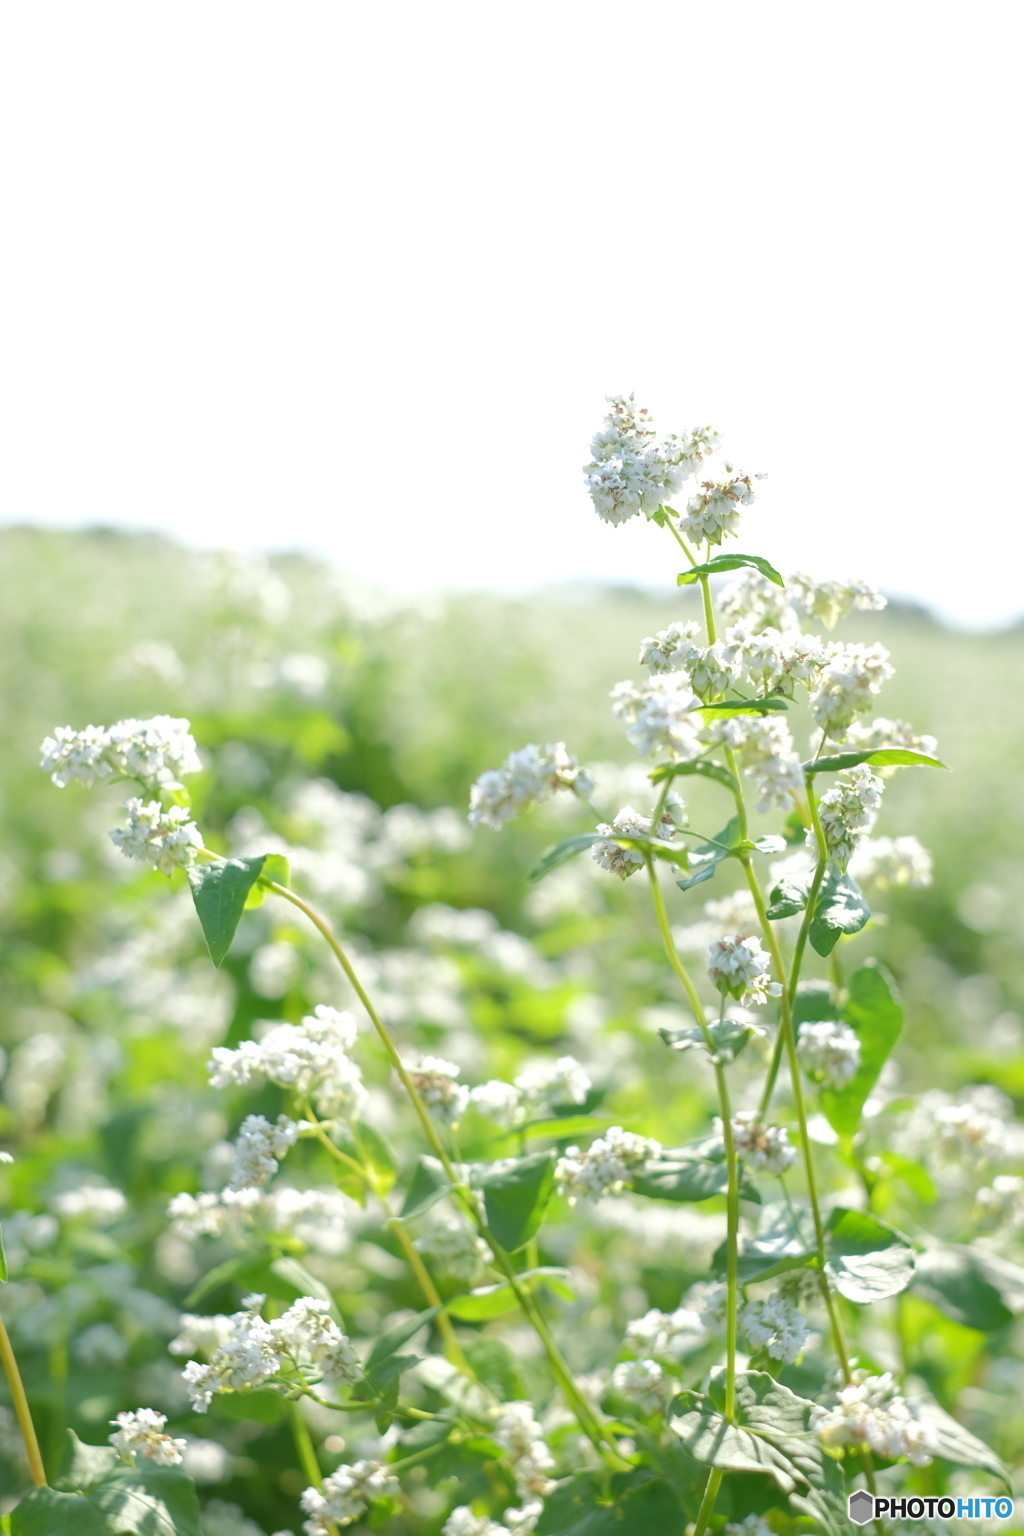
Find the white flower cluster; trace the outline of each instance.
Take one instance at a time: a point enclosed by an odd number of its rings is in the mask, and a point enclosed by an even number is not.
[[[662,1148],[658,1142],[615,1126],[610,1128],[585,1151],[571,1145],[556,1164],[556,1177],[559,1191],[573,1204],[579,1199],[595,1200],[606,1194],[619,1194],[635,1175],[643,1170],[648,1162],[660,1155]]]
[[[853,611],[877,611],[886,607],[886,600],[873,586],[861,581],[815,580],[803,572],[795,572],[786,579],[786,594],[792,604],[801,609],[807,616],[819,619],[829,629],[833,629],[838,621]]]
[[[817,618],[830,630],[842,618],[854,610],[878,610],[886,607],[886,600],[869,584],[859,581],[817,581],[800,571],[788,576],[782,589],[755,570],[746,569],[722,591],[719,601],[720,610],[727,619],[746,622],[755,629],[774,628],[785,631],[799,628],[804,618]]]
[[[913,1156],[924,1155],[934,1167],[977,1169],[1022,1151],[1020,1132],[1011,1124],[1012,1104],[1000,1091],[989,1085],[977,1085],[964,1091],[958,1101],[942,1090],[929,1090],[922,1094],[898,1137],[899,1148]]]
[[[296,1142],[302,1125],[281,1114],[274,1125],[260,1115],[249,1115],[242,1122],[236,1143],[230,1186],[234,1190],[255,1188],[263,1184],[278,1171],[278,1162]]]
[[[773,1359],[793,1363],[801,1352],[809,1334],[808,1325],[796,1305],[782,1295],[774,1295],[764,1300],[748,1302],[739,1312],[739,1323],[751,1345],[757,1348],[764,1347]]]
[[[725,1527],[725,1536],[774,1536],[772,1528],[764,1518],[752,1512],[740,1521],[727,1523]]]
[[[536,1063],[525,1068],[511,1084],[501,1080],[490,1080],[470,1090],[469,1099],[477,1110],[503,1127],[510,1127],[519,1120],[562,1105],[584,1103],[592,1085],[589,1076],[576,1059],[570,1056],[563,1056],[555,1061]]]
[[[917,734],[908,722],[877,716],[870,724],[854,720],[842,737],[842,744],[850,750],[873,750],[889,748],[902,748],[920,752],[932,757],[936,755],[938,743],[934,736]],[[896,770],[891,767],[880,771],[890,774]]]
[[[207,1066],[213,1087],[248,1084],[257,1074],[304,1097],[312,1094],[319,1114],[329,1117],[358,1118],[367,1100],[359,1069],[348,1054],[356,1038],[357,1028],[352,1015],[321,1004],[298,1025],[278,1024],[257,1040],[244,1041],[235,1049],[215,1046]]]
[[[211,1351],[208,1363],[190,1359],[182,1375],[195,1412],[206,1412],[215,1393],[238,1391],[260,1385],[275,1377],[285,1377],[298,1370],[307,1381],[312,1371],[320,1379],[338,1385],[355,1381],[362,1374],[358,1359],[347,1338],[329,1316],[329,1303],[318,1298],[300,1297],[280,1317],[268,1323],[260,1315],[266,1296],[255,1294],[243,1299],[242,1310],[228,1317],[220,1315],[209,1319],[184,1316],[185,1329],[169,1346],[171,1353],[182,1354],[195,1347]]]
[[[863,763],[839,776],[834,786],[823,794],[819,802],[818,811],[829,857],[844,872],[874,823],[881,802],[883,787],[882,781]],[[806,839],[808,848],[816,850],[817,845],[813,830],[809,828]]]
[[[860,844],[849,865],[850,874],[862,885],[872,883],[883,889],[891,887],[923,888],[932,885],[933,863],[930,854],[913,834],[894,838],[867,838]]]
[[[809,689],[818,682],[830,653],[817,636],[806,635],[798,631],[783,633],[771,627],[758,631],[741,622],[727,630],[721,652],[723,664],[729,671],[733,683],[747,693],[765,695],[780,691],[792,697],[798,682]]]
[[[1018,1175],[998,1175],[993,1178],[991,1185],[978,1189],[976,1196],[977,1214],[980,1226],[987,1231],[1004,1228],[1014,1231],[1024,1225],[1024,1178]]]
[[[377,1460],[361,1460],[351,1465],[341,1465],[331,1474],[324,1478],[320,1488],[310,1487],[303,1492],[300,1502],[301,1511],[310,1517],[302,1525],[307,1536],[331,1536],[332,1525],[348,1525],[359,1519],[373,1502],[398,1493],[400,1482]]]
[[[697,543],[706,540],[709,545],[720,545],[723,535],[738,535],[740,520],[739,508],[751,505],[755,499],[753,481],[756,476],[734,474],[729,464],[724,467],[729,478],[718,481],[707,480],[702,482],[697,493],[688,501],[685,517],[681,518],[679,526],[682,532]]]
[[[204,1236],[222,1236],[233,1227],[240,1238],[249,1222],[255,1222],[269,1232],[296,1234],[309,1246],[320,1249],[325,1239],[329,1250],[337,1251],[337,1244],[344,1239],[343,1225],[351,1209],[346,1197],[334,1188],[298,1189],[286,1186],[268,1192],[262,1188],[223,1189],[219,1192],[179,1193],[170,1200],[167,1211],[174,1233],[190,1242]]]
[[[753,1111],[739,1111],[730,1118],[737,1155],[745,1160],[752,1169],[777,1175],[786,1171],[797,1159],[797,1150],[789,1144],[788,1133],[785,1128],[762,1124]],[[714,1124],[717,1131],[721,1134],[722,1122],[716,1117]]]
[[[657,1309],[651,1309],[642,1317],[627,1324],[625,1338],[628,1345],[644,1356],[676,1359],[703,1343],[707,1336],[706,1320],[701,1313],[689,1307],[681,1306],[672,1313],[665,1313]]]
[[[845,1023],[834,1021],[810,1021],[799,1024],[798,1055],[802,1066],[809,1076],[834,1088],[841,1088],[851,1081],[859,1068],[861,1053],[860,1042],[855,1032]]]
[[[877,1377],[858,1371],[852,1384],[840,1388],[837,1405],[829,1410],[822,1410],[815,1427],[823,1445],[829,1448],[866,1445],[880,1455],[893,1458],[905,1457],[915,1466],[928,1465],[937,1446],[934,1428],[922,1413],[922,1404],[899,1395],[893,1375],[887,1372]]]
[[[603,839],[592,846],[592,857],[600,866],[624,880],[644,866],[644,855],[640,850],[622,846],[613,839],[618,837],[670,839],[683,818],[684,804],[677,795],[671,794],[666,800],[666,808],[657,830],[653,830],[653,819],[642,815],[628,805],[621,808],[611,823],[600,823],[596,829]]]
[[[705,441],[694,435],[687,444],[663,445],[657,442],[650,416],[646,409],[637,407],[630,397],[609,397],[611,409],[591,444],[591,462],[584,467],[585,483],[599,517],[613,525],[620,525],[641,512],[649,517],[680,488],[691,471],[689,465],[703,455]]]
[[[804,776],[800,758],[788,725],[779,717],[736,716],[725,720],[714,722],[703,733],[704,739],[712,743],[720,743],[739,753],[746,777],[751,780],[759,796],[758,810],[763,812],[775,807],[789,811],[804,794]]]
[[[172,806],[166,811],[157,800],[145,803],[136,796],[126,801],[127,826],[110,829],[108,836],[126,857],[154,865],[161,872],[169,875],[177,868],[189,868],[195,863],[196,850],[204,846],[202,836],[189,811],[182,806]]]
[[[441,1536],[511,1536],[508,1527],[493,1520],[488,1516],[474,1515],[469,1506],[458,1506],[452,1510],[442,1529]]]
[[[645,637],[641,643],[639,659],[652,675],[671,673],[684,673],[689,687],[700,700],[718,699],[734,681],[733,670],[728,663],[723,642],[717,642],[707,647],[694,643],[700,627],[694,622],[674,623],[654,636]]]
[[[147,720],[127,719],[107,728],[89,726],[77,732],[69,727],[59,727],[41,745],[41,767],[50,774],[53,782],[60,788],[77,779],[87,785],[112,777],[137,779],[148,789],[180,789],[180,777],[201,770],[201,764],[187,719],[158,716]]]
[[[532,1405],[522,1401],[510,1401],[501,1406],[492,1436],[502,1448],[512,1468],[518,1494],[521,1500],[543,1499],[552,1489],[554,1484],[549,1474],[554,1470],[554,1459],[535,1418]],[[540,1514],[540,1506],[536,1505],[536,1514]],[[532,1512],[525,1508],[522,1515]],[[504,1519],[510,1518],[507,1511]]]
[[[133,1412],[122,1412],[109,1422],[116,1430],[107,1439],[126,1463],[134,1464],[137,1455],[165,1466],[182,1464],[186,1443],[185,1439],[173,1438],[165,1433],[166,1415],[149,1408],[141,1408]]]
[[[126,1198],[121,1190],[105,1185],[88,1184],[56,1194],[50,1203],[56,1216],[66,1219],[86,1218],[98,1225],[108,1225],[123,1215],[127,1207]]]
[[[768,998],[781,995],[781,984],[771,981],[768,974],[771,957],[762,950],[760,940],[755,937],[732,934],[714,940],[709,946],[708,959],[708,974],[715,987],[748,1005],[765,1003]]]
[[[612,1390],[636,1406],[643,1415],[648,1416],[662,1411],[678,1389],[679,1384],[675,1378],[667,1376],[658,1362],[650,1357],[620,1362],[612,1372],[610,1384]]]
[[[888,661],[889,653],[881,644],[866,645],[856,643],[846,645],[832,644],[810,700],[811,714],[827,735],[840,740],[857,715],[869,709],[873,698],[894,672]]]
[[[474,825],[485,825],[499,831],[504,823],[523,813],[532,806],[544,802],[560,789],[575,791],[585,797],[592,792],[594,785],[591,776],[577,765],[576,758],[568,753],[564,743],[555,743],[542,747],[532,744],[512,752],[500,768],[485,771],[471,787],[469,821]]]
[[[435,1207],[428,1215],[424,1231],[414,1241],[414,1247],[432,1262],[434,1269],[442,1275],[473,1285],[490,1259],[490,1250],[466,1219],[456,1212],[439,1210]]]
[[[702,721],[691,712],[701,706],[685,680],[676,674],[655,677],[647,687],[639,688],[629,680],[617,684],[612,693],[614,715],[627,723],[627,738],[642,756],[665,755],[677,760],[689,761],[698,756],[702,748],[699,733]]]
[[[470,1098],[470,1090],[455,1081],[461,1070],[457,1064],[431,1056],[425,1056],[416,1063],[405,1063],[407,1070],[414,1086],[427,1108],[444,1123],[450,1125],[456,1124],[464,1114]]]

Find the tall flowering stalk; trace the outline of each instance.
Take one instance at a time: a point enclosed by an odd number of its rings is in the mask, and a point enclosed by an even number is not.
[[[709,1067],[718,1112],[697,1142],[672,1147],[592,1112],[590,1073],[571,1055],[527,1066],[514,1077],[464,1083],[458,1062],[405,1050],[342,936],[292,883],[280,854],[228,857],[206,847],[181,780],[202,765],[186,721],[165,717],[53,733],[42,756],[55,784],[132,781],[125,823],[109,834],[122,853],[169,876],[185,871],[214,964],[222,963],[244,910],[271,895],[300,913],[325,943],[385,1056],[421,1142],[419,1157],[402,1167],[373,1123],[375,1100],[362,1080],[360,1019],[328,1005],[211,1054],[210,1081],[218,1089],[272,1083],[285,1103],[275,1121],[254,1113],[241,1120],[222,1189],[175,1195],[168,1212],[179,1235],[218,1234],[273,1210],[279,1168],[299,1143],[314,1142],[331,1158],[341,1192],[371,1204],[396,1239],[425,1305],[373,1340],[356,1338],[329,1294],[290,1257],[288,1275],[310,1288],[284,1310],[257,1289],[229,1315],[186,1314],[172,1344],[196,1413],[224,1394],[275,1392],[291,1402],[297,1455],[310,1483],[300,1501],[306,1536],[325,1536],[366,1516],[375,1524],[398,1512],[419,1531],[403,1478],[439,1459],[439,1483],[451,1500],[442,1536],[501,1536],[568,1529],[611,1508],[645,1526],[705,1534],[729,1497],[727,1534],[771,1531],[765,1510],[808,1518],[829,1536],[848,1530],[845,1496],[862,1483],[874,1489],[876,1465],[922,1467],[936,1457],[1001,1475],[992,1453],[911,1384],[858,1362],[846,1341],[854,1309],[899,1297],[914,1278],[915,1246],[870,1209],[877,1176],[863,1150],[865,1108],[899,1033],[899,1008],[882,970],[871,961],[843,980],[834,952],[871,918],[861,882],[922,883],[928,857],[913,838],[870,840],[887,776],[901,766],[939,766],[935,742],[900,721],[868,717],[892,669],[884,647],[836,640],[806,629],[884,604],[865,582],[783,578],[763,556],[729,552],[760,479],[722,459],[720,435],[708,426],[660,438],[647,409],[614,399],[584,475],[597,515],[615,527],[641,515],[669,536],[685,561],[678,584],[699,589],[702,622],[682,618],[639,643],[639,674],[614,687],[611,707],[647,768],[648,804],[626,804],[600,821],[591,804],[602,784],[561,742],[525,745],[479,776],[470,793],[470,824],[494,830],[556,798],[586,824],[545,851],[530,877],[536,883],[586,853],[603,879],[643,876],[666,963],[691,1019],[662,1031],[668,1072],[697,1058]],[[558,1305],[572,1293],[567,1272],[542,1262],[546,1220],[559,1210],[569,1222],[613,1198],[724,1206],[724,1240],[707,1273],[673,1310],[633,1318],[610,1369],[578,1377]],[[542,1413],[475,1365],[473,1326],[516,1310],[548,1363],[551,1397]],[[299,1401],[376,1421],[380,1445],[322,1477]],[[942,1148],[994,1147],[1002,1122],[987,1101],[965,1107],[935,1100],[919,1110]],[[152,1409],[119,1417],[113,1449],[174,1468],[180,1445]],[[705,937],[706,965],[691,970],[682,918],[733,868],[742,886],[705,913],[736,915]],[[864,1189],[863,1201],[825,1206],[813,1132],[819,1120]],[[692,828],[679,785],[690,776],[724,797],[729,819],[713,834]],[[1003,1175],[977,1197],[986,1214],[1024,1206],[1018,1180]],[[831,980],[806,982],[813,955],[830,962]],[[464,1124],[476,1125],[473,1162],[460,1155]],[[775,813],[782,828],[759,836],[754,816]],[[802,750],[791,725],[801,703],[808,711]],[[821,1348],[820,1382],[812,1397],[805,1386]],[[400,1353],[417,1339],[427,1342],[427,1358]],[[451,1497],[454,1466],[468,1492]]]

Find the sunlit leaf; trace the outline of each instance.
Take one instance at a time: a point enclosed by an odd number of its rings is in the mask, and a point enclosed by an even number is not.
[[[860,1060],[854,1077],[842,1088],[823,1088],[820,1097],[821,1107],[833,1128],[841,1135],[854,1135],[858,1129],[864,1105],[902,1031],[902,1011],[883,972],[876,962],[870,961],[854,971],[849,980],[848,997],[842,1011],[842,1018],[855,1032],[860,1043]]]
[[[677,576],[677,585],[684,586],[694,584],[701,575],[711,576],[726,573],[744,567],[754,568],[774,584],[780,587],[786,586],[783,579],[776,569],[763,557],[734,553],[719,555],[704,563],[695,566]]]
[[[214,965],[219,968],[228,952],[249,894],[256,882],[266,861],[267,855],[245,859],[227,859],[221,862],[197,864],[186,871],[194,902]]]
[[[830,1214],[825,1231],[827,1270],[837,1290],[851,1301],[868,1304],[897,1294],[909,1285],[914,1273],[915,1254],[907,1240],[895,1230],[867,1213],[835,1206]]]
[[[539,1228],[554,1189],[555,1154],[552,1150],[517,1159],[512,1163],[487,1176],[481,1181],[488,1227],[501,1246],[508,1252],[516,1251],[532,1238]]]
[[[903,748],[880,748],[842,753],[805,762],[802,766],[804,772],[810,775],[823,772],[831,772],[845,770],[865,763],[872,766],[891,766],[918,765],[947,769],[947,765],[929,755]]]

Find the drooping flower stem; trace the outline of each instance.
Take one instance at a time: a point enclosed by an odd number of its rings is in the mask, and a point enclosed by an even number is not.
[[[18,1364],[5,1324],[0,1317],[0,1359],[7,1382],[13,1408],[24,1443],[31,1477],[36,1488],[46,1486],[47,1480],[39,1445]]]
[[[364,1007],[415,1110],[428,1143],[441,1164],[452,1186],[452,1190],[491,1251],[494,1262],[509,1284],[523,1312],[541,1341],[553,1373],[580,1425],[601,1456],[617,1469],[627,1465],[617,1451],[613,1437],[583,1396],[534,1299],[522,1284],[508,1255],[490,1232],[482,1216],[476,1199],[461,1180],[400,1055],[390,1032],[361,983],[345,951],[323,917],[292,890],[274,881],[260,881],[266,888],[301,910],[326,941]]]

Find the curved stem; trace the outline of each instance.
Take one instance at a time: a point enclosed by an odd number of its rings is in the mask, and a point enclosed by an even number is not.
[[[2,1318],[0,1318],[0,1359],[10,1392],[12,1405],[24,1442],[31,1478],[36,1487],[46,1486],[47,1479],[33,1422],[20,1372],[8,1332]]]
[[[274,881],[259,882],[302,911],[326,941],[364,1007],[413,1106],[428,1142],[450,1180],[452,1191],[491,1250],[494,1261],[509,1283],[523,1312],[540,1339],[555,1377],[580,1425],[602,1457],[618,1469],[629,1465],[619,1455],[612,1436],[577,1387],[573,1375],[534,1300],[523,1287],[509,1257],[488,1229],[475,1198],[459,1177],[387,1028],[361,983],[347,955],[329,926],[319,913],[290,889]]]
[[[712,1468],[706,1485],[697,1519],[692,1536],[704,1536],[708,1528],[712,1515],[716,1498],[723,1478],[723,1471],[719,1468]]]

